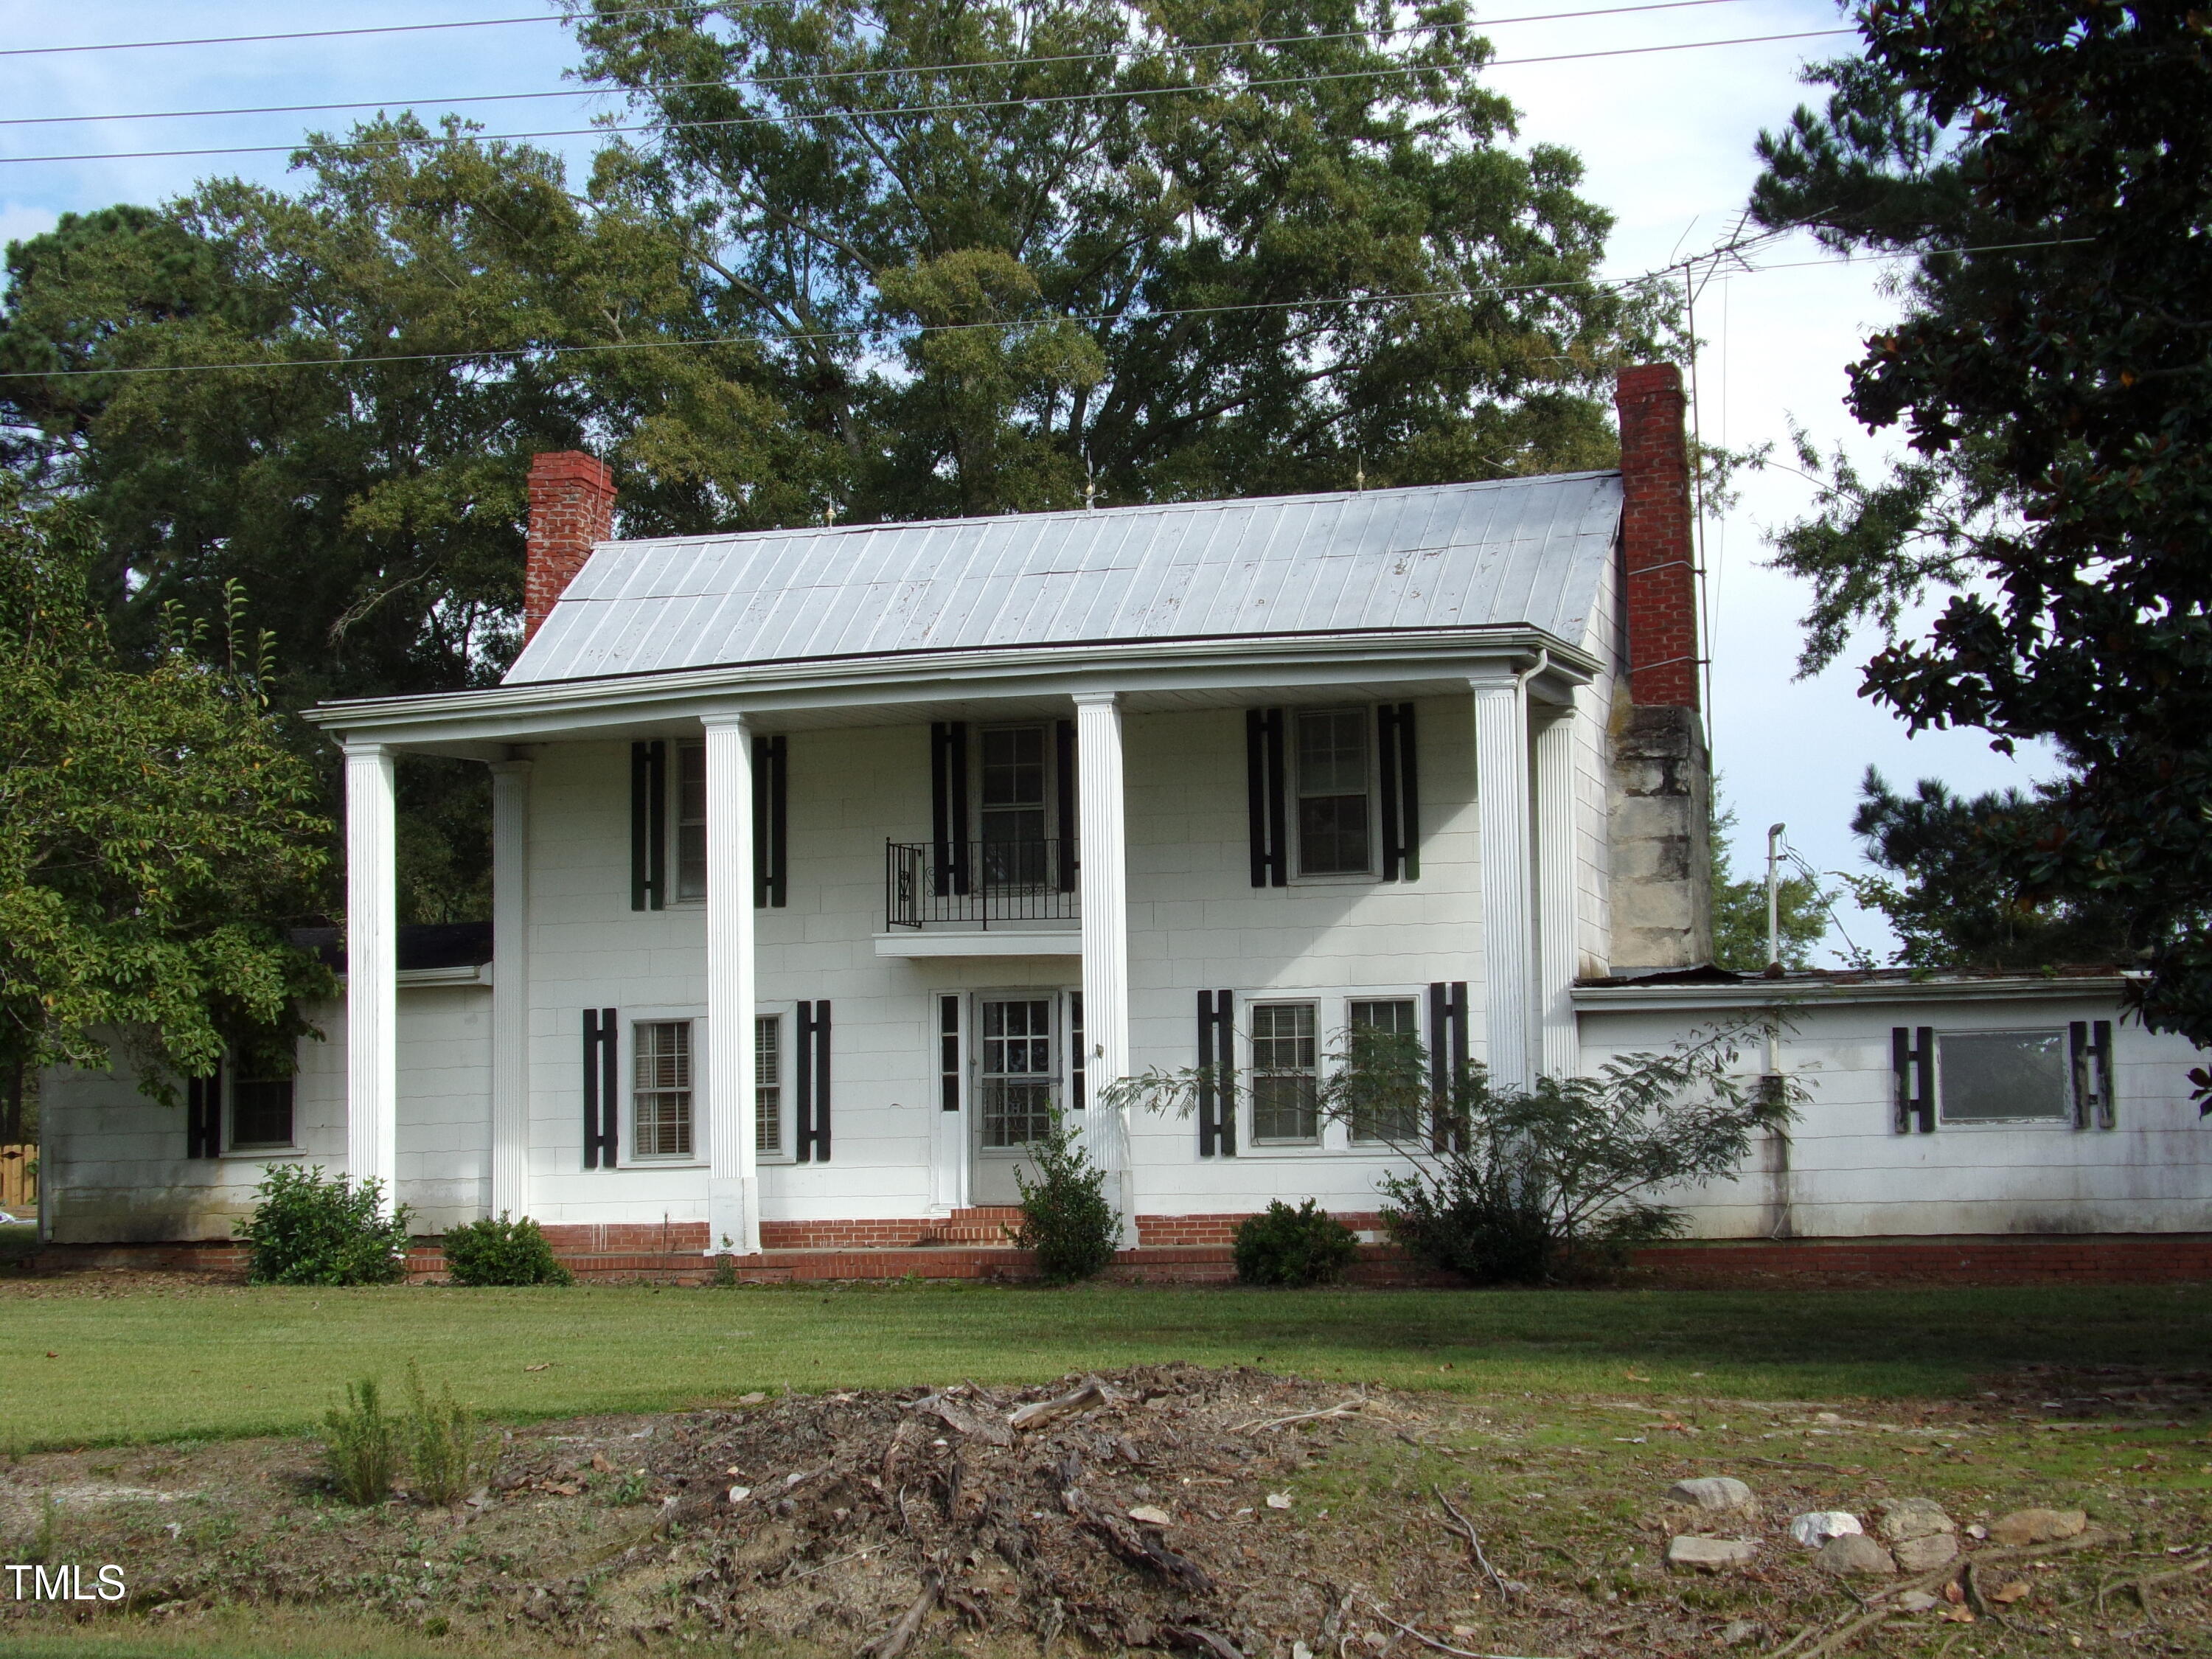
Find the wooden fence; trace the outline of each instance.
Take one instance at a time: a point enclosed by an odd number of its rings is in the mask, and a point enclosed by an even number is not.
[[[21,1218],[36,1212],[38,1191],[36,1172],[38,1151],[35,1146],[0,1146],[0,1211],[8,1211]]]

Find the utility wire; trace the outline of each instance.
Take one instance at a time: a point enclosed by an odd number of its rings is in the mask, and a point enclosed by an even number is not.
[[[939,64],[916,64],[872,68],[655,83],[640,87],[577,87],[543,91],[410,98],[388,98],[301,105],[33,117],[0,118],[0,127],[270,114],[309,113],[403,106],[498,102],[610,95],[657,95],[672,92],[741,87],[768,88],[894,76],[924,76],[1037,67],[1121,59],[1153,53],[1237,51],[1377,38],[1376,30],[1349,31],[1236,40],[1218,42],[1174,41],[1143,43],[1109,51]],[[1403,33],[1441,33],[1535,22],[1610,16],[1743,3],[1740,0],[1646,0],[1642,3],[1495,18],[1457,25],[1423,24],[1409,26]]]
[[[567,13],[548,12],[520,16],[261,33],[219,37],[198,37],[150,40],[100,42],[33,47],[0,48],[0,58],[20,57],[331,39],[546,23],[566,23],[573,20]],[[670,4],[623,7],[590,15],[592,19],[672,10]]]
[[[1291,300],[1148,310],[1139,313],[1048,313],[1031,318],[997,321],[909,325],[902,330],[858,327],[817,330],[775,335],[750,334],[434,352],[41,371],[0,373],[0,382],[321,368],[349,368],[424,362],[497,361],[639,350],[751,345],[771,347],[859,339],[896,332],[909,336],[1000,330],[1059,322],[1141,324],[1179,318],[1478,297],[1582,288],[1622,290],[1656,282],[1698,264],[1720,258],[1739,258],[1743,251],[1784,235],[1790,227],[1749,237],[1635,276],[1521,284],[1498,284],[1365,295],[1310,296]],[[1953,253],[2001,252],[2068,246],[2095,240],[2092,237],[1930,250]],[[1743,275],[1836,264],[1829,258],[1741,265]],[[1904,250],[1866,257],[1886,259],[1921,257],[1923,250]]]
[[[1249,78],[1226,86],[1205,84],[1148,88],[1125,88],[1030,98],[958,101],[780,114],[758,113],[723,118],[657,123],[604,124],[581,129],[557,129],[495,134],[424,135],[419,137],[339,142],[322,148],[340,152],[403,145],[515,142],[556,137],[723,130],[762,125],[791,126],[824,121],[976,112],[998,109],[1196,94],[1231,95],[1253,89],[1439,72],[1442,66],[1408,64],[1319,74]],[[1856,29],[1838,28],[1493,60],[1485,69],[1856,34]],[[295,153],[307,146],[295,143],[278,145],[215,146],[155,150],[0,156],[0,165]]]

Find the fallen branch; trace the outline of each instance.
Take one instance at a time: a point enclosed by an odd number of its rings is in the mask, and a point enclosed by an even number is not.
[[[1164,1623],[1158,1627],[1159,1633],[1174,1645],[1213,1656],[1212,1659],[1245,1659],[1235,1644],[1216,1632],[1198,1627]]]
[[[1210,1576],[1194,1561],[1170,1548],[1155,1533],[1141,1532],[1120,1517],[1100,1511],[1071,1485],[1060,1492],[1062,1504],[1079,1522],[1098,1536],[1112,1553],[1133,1565],[1150,1568],[1194,1594],[1210,1594],[1216,1588]]]
[[[933,1568],[923,1573],[921,1593],[895,1625],[882,1636],[861,1646],[860,1652],[875,1659],[897,1659],[912,1642],[942,1593],[942,1575]]]
[[[1378,1617],[1415,1641],[1433,1650],[1460,1659],[1525,1659],[1524,1656],[1514,1656],[1463,1650],[1430,1637],[1413,1626],[1392,1617],[1370,1598],[1370,1606]]]
[[[1364,1408],[1369,1402],[1364,1395],[1323,1409],[1299,1413],[1276,1419],[1255,1420],[1234,1426],[1228,1431],[1235,1433],[1262,1431],[1301,1422],[1352,1415]]]
[[[1452,1502],[1439,1486],[1431,1491],[1457,1528],[1453,1528],[1448,1523],[1448,1529],[1456,1529],[1469,1544],[1476,1561],[1495,1586],[1502,1600],[1510,1601],[1512,1591],[1489,1560],[1483,1548],[1478,1534],[1472,1522]]]
[[[1014,1410],[1008,1418],[1008,1425],[1016,1431],[1032,1431],[1071,1413],[1107,1403],[1106,1391],[1099,1379],[1092,1376],[1075,1390],[1054,1399],[1026,1404]]]

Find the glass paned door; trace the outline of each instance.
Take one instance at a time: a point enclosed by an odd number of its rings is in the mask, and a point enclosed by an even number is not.
[[[1059,1081],[1051,1016],[1054,998],[985,999],[981,1003],[979,1060],[979,1144],[985,1152],[1016,1151],[1049,1133]]]

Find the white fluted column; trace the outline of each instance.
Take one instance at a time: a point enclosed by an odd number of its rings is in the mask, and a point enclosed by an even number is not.
[[[1568,1078],[1580,1071],[1579,1038],[1571,994],[1577,961],[1577,863],[1575,760],[1576,715],[1572,706],[1537,725],[1534,742],[1538,902],[1537,941],[1540,1066],[1544,1075]]]
[[[512,759],[492,763],[493,946],[490,1213],[529,1214],[530,1052],[529,1048],[530,1004],[528,870],[531,761]]]
[[[381,744],[348,743],[344,753],[346,860],[347,1058],[347,1174],[356,1182],[372,1179],[380,1184],[382,1208],[389,1215],[397,1198],[397,998],[396,795],[393,752]]]
[[[1130,1072],[1126,813],[1121,714],[1115,693],[1085,693],[1076,696],[1079,805],[1079,868],[1085,1035],[1091,1053],[1085,1058],[1087,1137],[1093,1161],[1108,1170],[1122,1221],[1124,1248],[1137,1244],[1134,1185],[1126,1106],[1109,1114],[1096,1104],[1103,1089]]]
[[[742,715],[708,716],[705,724],[708,980],[705,1085],[710,1255],[726,1250],[751,1255],[759,1251],[758,1178],[754,1128],[756,981],[751,740]]]
[[[1534,1030],[1535,961],[1531,915],[1530,799],[1528,732],[1522,692],[1515,675],[1504,673],[1471,678],[1474,708],[1480,878],[1485,968],[1486,1060],[1492,1083],[1503,1088],[1528,1089],[1534,1082]]]

